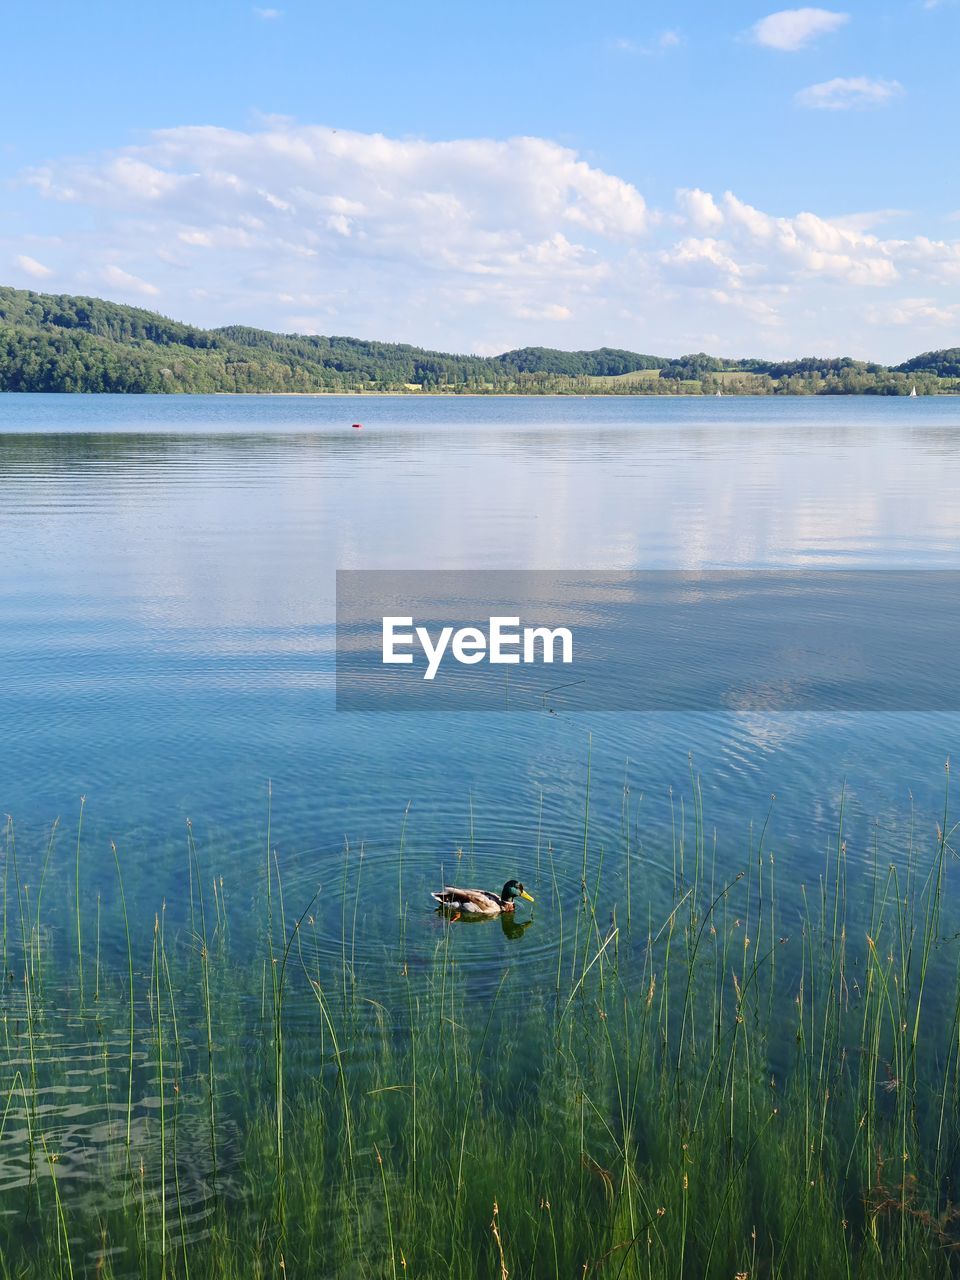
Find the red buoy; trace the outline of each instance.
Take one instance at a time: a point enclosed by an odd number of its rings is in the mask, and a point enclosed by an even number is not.
[[[362,429],[362,424],[357,422],[356,422],[351,425],[355,429]]]

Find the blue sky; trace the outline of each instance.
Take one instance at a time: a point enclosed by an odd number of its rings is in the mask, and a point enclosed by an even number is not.
[[[243,322],[286,330],[342,333],[485,353],[533,343],[570,347],[612,345],[670,354],[703,349],[729,354],[847,353],[889,360],[960,341],[960,191],[954,155],[960,15],[957,0],[887,0],[779,8],[771,3],[453,3],[206,3],[6,5],[0,160],[0,279],[19,286],[113,297],[200,324]]]

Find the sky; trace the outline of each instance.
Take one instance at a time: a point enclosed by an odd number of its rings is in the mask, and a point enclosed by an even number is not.
[[[0,282],[41,291],[88,294],[142,306],[205,327],[238,322],[288,332],[339,334],[486,355],[529,344],[581,349],[607,345],[668,356],[703,350],[729,356],[850,355],[893,363],[928,349],[960,345],[960,187],[956,159],[960,0],[863,0],[788,8],[736,0],[502,2],[277,0],[276,7],[220,0],[154,5],[7,0],[3,7],[5,71],[0,79]]]

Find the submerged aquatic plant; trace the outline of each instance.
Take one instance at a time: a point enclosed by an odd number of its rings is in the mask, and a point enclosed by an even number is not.
[[[96,999],[80,990],[82,925],[72,894],[52,892],[65,868],[57,868],[51,842],[36,852],[46,887],[27,931],[25,866],[8,823],[2,883],[21,919],[21,936],[5,935],[0,1094],[0,1276],[244,1277],[262,1275],[517,1277],[953,1276],[960,1256],[960,936],[946,888],[951,832],[947,805],[928,853],[910,843],[901,861],[884,868],[875,847],[866,895],[851,893],[842,812],[826,861],[798,907],[780,900],[766,823],[732,871],[706,835],[699,781],[673,803],[672,885],[659,913],[640,896],[648,868],[624,775],[619,858],[590,843],[594,821],[585,792],[570,878],[562,875],[541,794],[531,866],[544,862],[532,934],[548,945],[539,981],[497,921],[471,929],[435,918],[419,933],[405,902],[387,901],[376,945],[364,946],[363,854],[345,849],[339,896],[329,905],[285,884],[268,833],[263,882],[243,902],[214,875],[215,933],[208,933],[202,882],[210,883],[191,825],[188,829],[188,875],[178,922],[162,902],[148,915],[125,895],[119,855],[113,850],[121,964],[98,939],[110,925],[110,897],[97,901]],[[401,885],[416,882],[405,813]],[[619,896],[632,862],[631,902],[618,920]]]

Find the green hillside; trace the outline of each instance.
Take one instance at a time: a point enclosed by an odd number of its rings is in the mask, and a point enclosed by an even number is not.
[[[659,394],[734,392],[744,394],[907,394],[914,383],[924,395],[956,390],[960,381],[960,348],[923,354],[894,369],[846,358],[790,361],[727,360],[701,353],[672,359],[610,348],[570,352],[533,346],[490,357],[435,352],[412,346],[336,337],[283,334],[237,325],[206,331],[142,309],[93,298],[42,294],[0,286],[0,390],[44,392],[203,393],[269,393],[385,391],[466,393]]]
[[[960,347],[951,348],[924,353],[897,366],[898,370],[907,373],[930,373],[942,378],[960,378]]]

